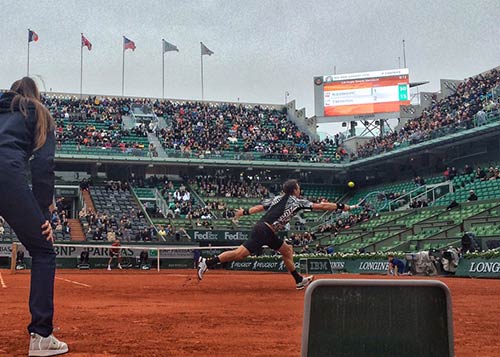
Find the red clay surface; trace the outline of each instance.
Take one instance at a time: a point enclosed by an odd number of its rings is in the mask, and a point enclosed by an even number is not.
[[[300,356],[304,291],[297,291],[289,274],[222,271],[209,271],[201,283],[196,279],[194,270],[142,271],[88,271],[58,270],[56,280],[55,325],[58,329],[54,334],[69,345],[71,356],[288,356]],[[446,278],[441,280],[449,286],[452,296],[455,350],[457,356],[498,356],[500,349],[500,280]],[[0,270],[5,287],[0,287],[0,356],[22,356],[27,354],[29,336],[25,330],[30,317],[28,309],[29,272],[12,275],[6,270]],[[316,278],[385,278],[381,276],[323,275]]]

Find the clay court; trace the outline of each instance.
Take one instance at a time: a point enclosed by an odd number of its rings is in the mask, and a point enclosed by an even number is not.
[[[304,291],[296,291],[291,277],[287,274],[221,271],[210,271],[201,283],[196,279],[194,270],[144,271],[90,271],[59,270],[56,277],[55,316],[56,336],[69,344],[71,356],[296,356],[300,356]],[[455,351],[457,356],[498,356],[500,323],[500,280],[447,278],[442,280],[451,289],[453,308]],[[12,275],[6,270],[0,270],[3,282],[0,288],[0,356],[22,356],[27,354],[28,340],[26,328],[29,318],[28,306],[29,271]],[[384,278],[379,276],[337,275],[323,275],[316,278]]]

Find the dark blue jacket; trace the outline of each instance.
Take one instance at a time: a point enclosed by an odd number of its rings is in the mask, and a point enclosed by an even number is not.
[[[391,263],[393,267],[396,266],[398,267],[398,273],[404,273],[405,271],[405,266],[404,262],[394,257]]]
[[[6,92],[0,98],[0,185],[2,180],[2,175],[14,175],[19,174],[20,183],[22,184],[29,165],[31,170],[32,184],[32,190],[37,201],[45,217],[48,218],[49,214],[48,209],[54,198],[54,171],[55,165],[54,161],[55,151],[55,134],[53,130],[49,130],[45,144],[38,151],[32,152],[35,146],[36,132],[36,114],[34,106],[29,107],[28,117],[26,118],[19,112],[17,107],[12,113],[10,108],[14,93]]]

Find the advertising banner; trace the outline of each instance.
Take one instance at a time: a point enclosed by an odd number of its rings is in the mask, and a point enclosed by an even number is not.
[[[455,275],[463,277],[481,277],[500,278],[500,258],[491,259],[479,258],[472,259],[461,259],[460,261]]]
[[[188,230],[187,232],[194,241],[235,241],[239,242],[247,240],[249,238],[251,231],[235,231],[213,230]]]
[[[361,259],[347,260],[331,259],[326,257],[324,258],[301,258],[296,260],[295,265],[302,273],[311,274],[331,274],[343,272],[363,274],[386,274],[389,263],[385,260],[373,260]],[[274,258],[264,259],[263,258],[255,259],[250,258],[243,261],[230,263],[227,268],[233,270],[264,271],[287,271],[282,260]]]

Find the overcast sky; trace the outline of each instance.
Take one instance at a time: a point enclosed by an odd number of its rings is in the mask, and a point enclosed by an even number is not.
[[[30,45],[31,74],[42,76],[48,90],[78,93],[79,89],[80,67],[80,32],[84,33],[93,45],[92,51],[84,50],[84,93],[117,95],[121,93],[122,35],[136,42],[137,50],[125,52],[125,95],[161,97],[161,38],[178,46],[180,52],[166,53],[166,98],[201,99],[200,80],[200,40],[215,54],[204,57],[205,85],[205,99],[215,100],[272,103],[283,103],[285,90],[290,93],[289,99],[296,99],[299,107],[306,107],[308,116],[313,116],[313,76],[332,74],[335,65],[338,73],[344,73],[398,68],[398,55],[403,63],[402,40],[406,40],[406,55],[411,81],[431,81],[421,90],[432,91],[439,90],[439,78],[461,79],[500,65],[500,0],[431,0],[405,1],[373,0],[287,1],[283,0],[169,1],[90,0],[84,1],[19,1],[2,3],[0,27],[0,88],[6,88],[15,80],[26,74],[27,29],[31,28],[39,34],[39,41]]]

